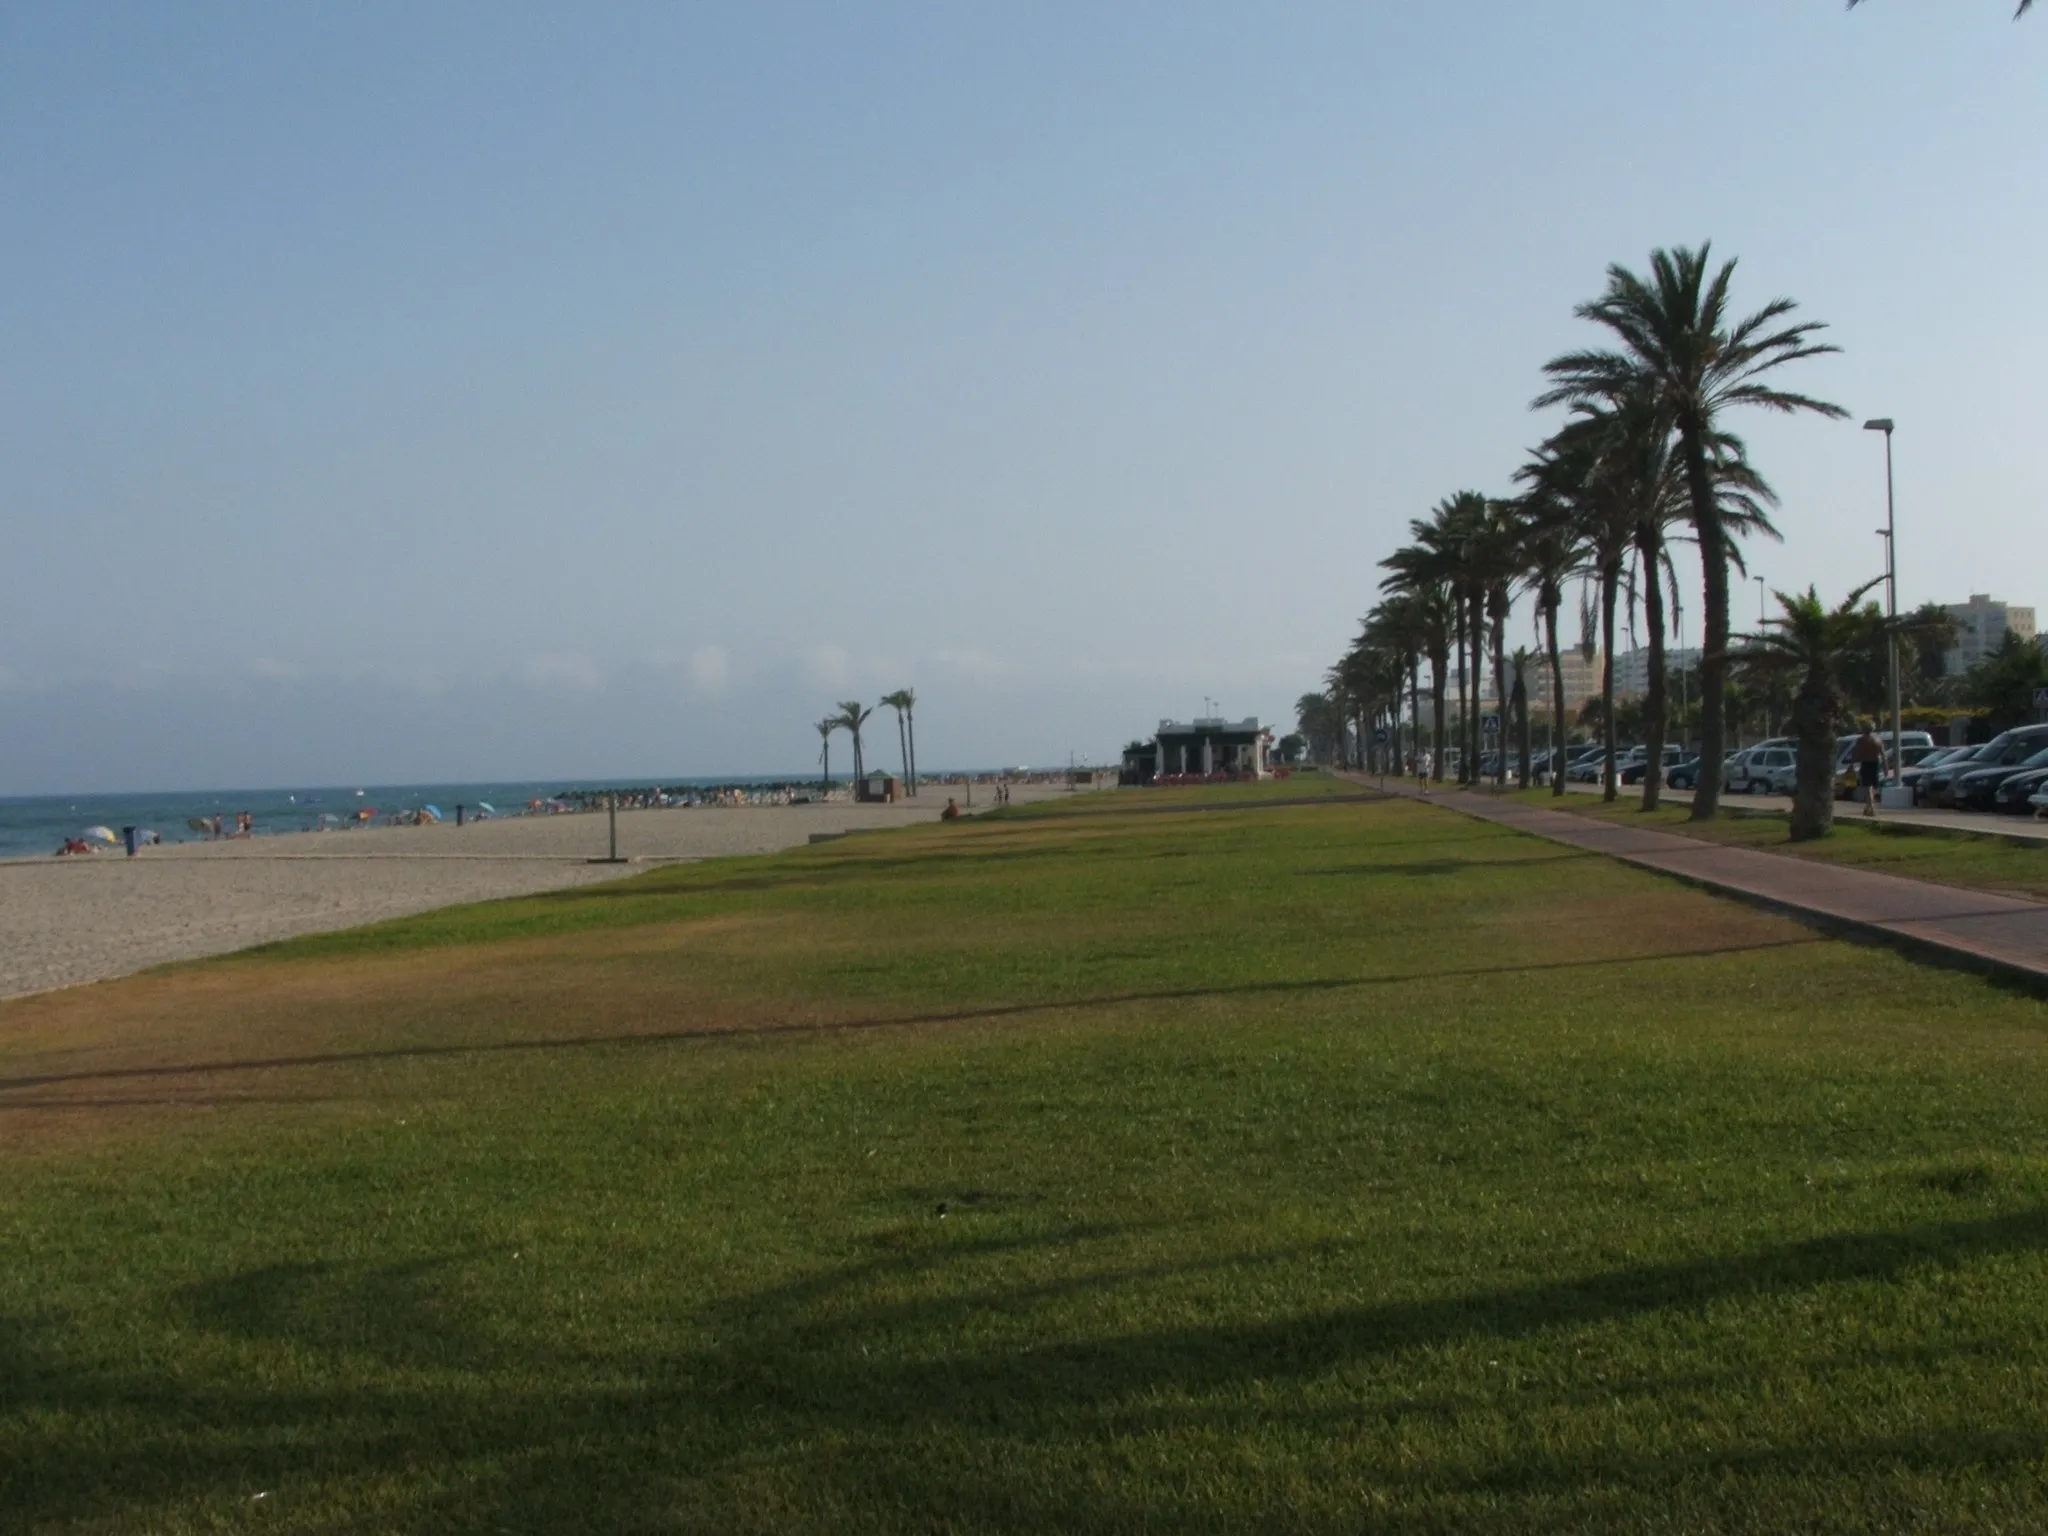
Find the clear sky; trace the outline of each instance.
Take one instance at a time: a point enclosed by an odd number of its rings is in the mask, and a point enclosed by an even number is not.
[[[1881,569],[1882,449],[1861,418],[1896,417],[1903,599],[2047,601],[2048,15],[2013,23],[2002,0],[1546,0],[1546,4],[421,6],[347,5],[40,5],[0,11],[0,793],[412,779],[777,772],[816,761],[814,722],[835,700],[915,686],[925,764],[1046,763],[1096,755],[1204,704],[1281,721],[1346,643],[1407,520],[1463,486],[1499,494],[1546,422],[1528,411],[1544,359],[1591,336],[1570,314],[1612,262],[1707,238],[1737,256],[1744,307],[1788,293],[1846,349],[1795,381],[1850,408],[1851,424],[1753,422],[1755,457],[1782,492],[1785,541],[1753,559],[1774,582],[1841,591]]]

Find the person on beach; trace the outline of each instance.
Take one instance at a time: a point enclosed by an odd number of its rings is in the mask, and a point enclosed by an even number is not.
[[[1857,765],[1860,785],[1864,800],[1863,816],[1875,817],[1885,755],[1885,749],[1873,723],[1866,720],[1862,734],[1853,745],[1851,755]]]
[[[950,821],[960,819],[961,813],[955,800],[949,797],[947,804],[941,815],[941,820]]]

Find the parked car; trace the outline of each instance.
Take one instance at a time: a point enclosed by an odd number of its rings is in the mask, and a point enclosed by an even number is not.
[[[1579,757],[1566,771],[1567,782],[1601,783],[1605,761],[1604,751],[1596,750]]]
[[[1942,766],[1970,761],[1982,750],[1983,743],[1942,749],[1903,771],[1901,778],[1902,784],[1913,790],[1916,804],[1920,803],[1921,797],[1920,785],[1928,774]]]
[[[2037,818],[2048,814],[2048,783],[2043,783],[2029,799],[2029,803],[2033,808]]]
[[[2024,815],[2033,813],[2034,807],[2032,797],[2048,784],[2048,766],[2036,766],[2013,774],[1998,786],[1993,796],[1993,809],[1999,813]]]
[[[1692,790],[1697,788],[1702,759],[1695,756],[1670,768],[1665,775],[1665,782],[1670,788],[1682,790]]]
[[[1622,784],[1635,784],[1641,782],[1647,774],[1648,756],[1646,750],[1638,748],[1630,763],[1623,766],[1619,775]],[[1688,759],[1683,747],[1668,746],[1663,749],[1661,761],[1664,780],[1668,783],[1673,770]]]
[[[1973,810],[1993,810],[1997,791],[2006,780],[2027,770],[2048,767],[2048,731],[2031,743],[2038,748],[2019,762],[1976,767],[1959,775],[1951,784],[1950,799],[1959,808]]]
[[[1913,768],[1950,754],[1959,749],[1937,747],[1930,743],[1919,744],[1910,740],[1915,733],[1906,733],[1908,740],[1902,751],[1904,766],[1901,773],[1901,783],[1911,782],[1909,775]],[[1838,757],[1836,784],[1836,798],[1846,800],[1858,798],[1861,791],[1858,766],[1848,757],[1846,747]]]
[[[2003,733],[1981,747],[1968,759],[1953,759],[1923,775],[1918,784],[1918,800],[1939,806],[1955,804],[1955,786],[1966,775],[1988,769],[2018,765],[2048,744],[2048,724],[2014,728]]]
[[[1742,768],[1742,789],[1750,794],[1790,794],[1793,790],[1796,772],[1796,750],[1789,746],[1764,746],[1749,750]]]
[[[1767,757],[1774,753],[1791,754],[1797,745],[1791,737],[1772,738],[1736,754],[1729,760],[1724,773],[1724,784],[1729,792],[1758,794],[1770,791],[1769,775],[1764,771]],[[1771,757],[1770,762],[1774,767],[1777,760]]]

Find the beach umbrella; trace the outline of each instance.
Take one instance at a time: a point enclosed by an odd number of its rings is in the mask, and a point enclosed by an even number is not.
[[[432,804],[427,804],[423,809],[426,816],[437,822],[444,819],[443,814],[438,807]]]
[[[498,814],[494,806],[488,802],[479,802],[477,808],[480,814],[494,816]]]
[[[109,844],[117,843],[120,839],[114,831],[104,825],[96,825],[85,829],[82,834],[82,838],[89,841],[97,841]]]

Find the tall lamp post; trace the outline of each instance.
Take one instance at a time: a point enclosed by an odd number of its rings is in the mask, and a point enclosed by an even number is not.
[[[1884,435],[1887,497],[1887,525],[1880,532],[1886,541],[1887,567],[1887,634],[1892,743],[1891,783],[1895,786],[1902,782],[1900,679],[1897,630],[1898,616],[1896,580],[1896,550],[1892,455],[1893,419],[1875,418],[1864,422],[1864,430],[1880,432]]]

